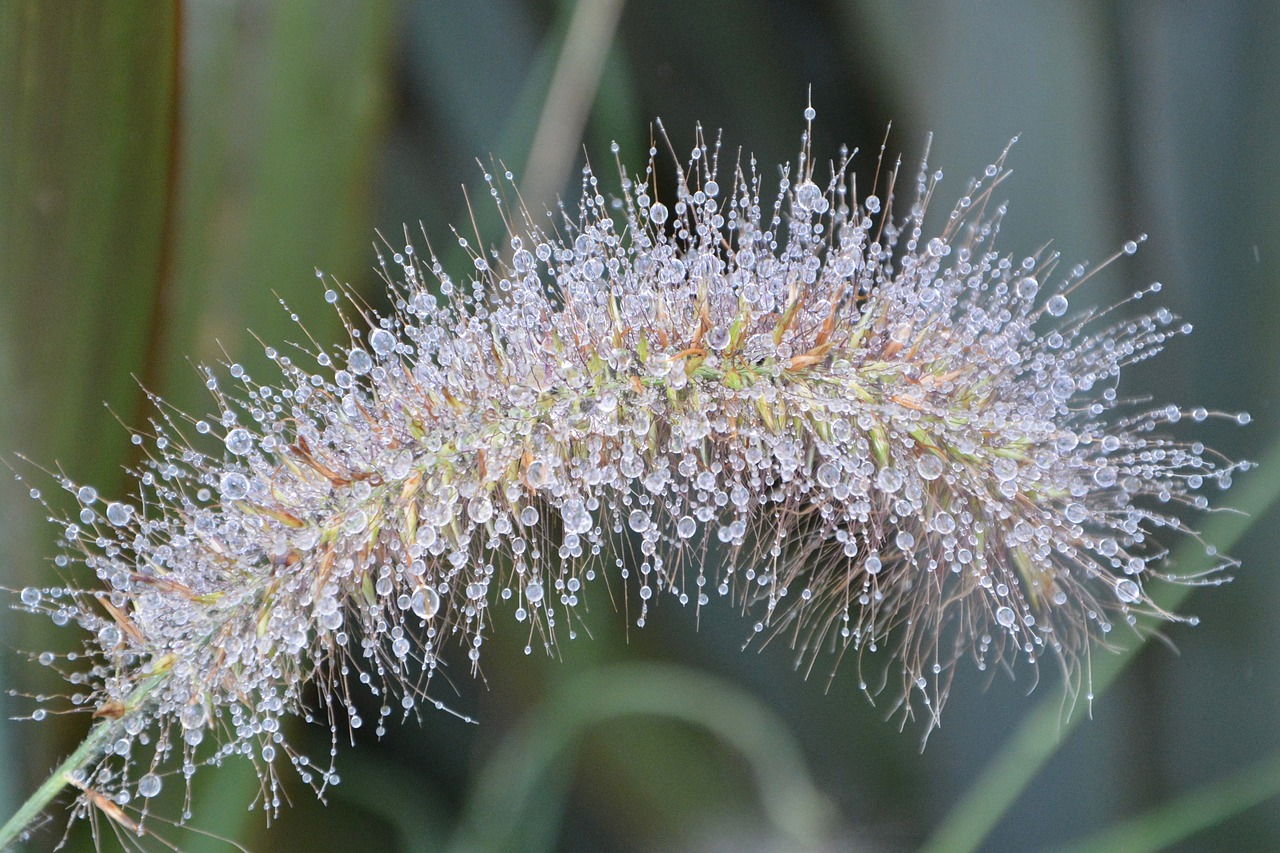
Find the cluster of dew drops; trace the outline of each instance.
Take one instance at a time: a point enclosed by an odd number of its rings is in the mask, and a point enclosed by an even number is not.
[[[591,168],[583,170],[580,207],[537,217],[508,199],[512,180],[484,176],[507,229],[506,244],[492,249],[455,234],[472,268],[456,277],[433,251],[387,250],[378,257],[394,310],[382,316],[335,283],[324,294],[343,313],[351,344],[336,351],[308,342],[266,350],[280,377],[259,385],[240,364],[228,365],[234,391],[206,370],[219,415],[197,420],[157,402],[135,503],[104,501],[89,487],[62,480],[81,508],[63,523],[62,569],[82,562],[100,585],[23,589],[22,606],[87,629],[86,654],[39,661],[68,671],[74,707],[127,706],[119,740],[88,781],[121,799],[154,797],[173,754],[189,778],[207,732],[218,745],[209,760],[251,754],[269,768],[283,751],[306,780],[337,781],[285,746],[279,723],[289,713],[360,726],[350,682],[383,699],[376,723],[417,712],[449,643],[462,645],[474,670],[497,610],[510,610],[531,651],[574,637],[591,587],[639,599],[638,626],[660,593],[701,608],[716,594],[753,615],[750,633],[778,636],[806,657],[825,651],[887,652],[901,672],[904,704],[915,692],[936,722],[954,664],[1053,654],[1070,664],[1116,615],[1154,608],[1145,587],[1163,550],[1153,532],[1186,530],[1174,509],[1209,505],[1200,488],[1246,466],[1159,432],[1184,414],[1177,406],[1129,410],[1116,390],[1121,367],[1157,353],[1170,336],[1190,330],[1167,311],[1111,320],[1112,309],[1068,315],[1070,294],[1093,273],[1081,264],[1054,282],[1055,254],[1013,260],[992,248],[1005,209],[990,197],[1005,175],[1003,156],[968,186],[936,237],[924,237],[925,211],[941,176],[921,166],[905,213],[895,213],[896,167],[859,202],[846,151],[819,184],[806,133],[796,168],[786,167],[771,202],[754,158],[729,160],[701,131],[669,197],[660,198],[656,145],[638,181],[618,162],[622,192],[609,199]],[[280,800],[271,772],[269,805]]]

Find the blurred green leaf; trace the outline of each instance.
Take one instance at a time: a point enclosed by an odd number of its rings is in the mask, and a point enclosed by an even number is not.
[[[164,393],[181,407],[204,412],[211,402],[183,357],[205,364],[231,357],[256,372],[267,366],[260,346],[249,333],[287,353],[286,341],[307,343],[302,332],[279,303],[282,298],[299,315],[313,337],[325,347],[339,344],[339,318],[321,299],[323,289],[313,276],[316,269],[347,283],[373,280],[372,177],[383,129],[391,37],[390,3],[328,3],[322,16],[304,4],[251,5],[195,4],[188,48],[191,83],[185,109],[187,143],[184,148],[181,250],[163,357]]]
[[[496,748],[478,774],[452,847],[458,851],[550,849],[555,839],[553,818],[563,811],[563,763],[586,731],[616,718],[634,715],[652,715],[672,718],[710,731],[744,758],[759,795],[764,814],[778,832],[804,847],[819,844],[831,825],[830,803],[811,781],[805,760],[784,723],[748,694],[707,674],[670,665],[638,664],[603,668],[565,682]]]
[[[142,396],[134,378],[145,366],[157,295],[164,285],[174,200],[171,181],[177,142],[177,4],[50,4],[24,1],[3,6],[3,67],[18,70],[4,78],[0,129],[0,290],[5,296],[4,327],[22,387],[10,399],[22,400],[20,448],[42,461],[56,457],[75,479],[94,482],[104,494],[115,493],[123,480],[118,466],[130,442],[102,404],[106,401],[127,418],[139,407]]]
[[[164,288],[172,243],[172,177],[177,139],[178,4],[6,2],[0,11],[0,159],[0,336],[10,365],[3,393],[7,412],[0,449],[6,455],[16,450],[45,465],[58,465],[79,482],[94,482],[104,496],[119,493],[129,440],[103,402],[128,419],[142,408],[142,394],[133,377],[145,371],[158,294]],[[50,530],[37,506],[9,481],[0,491],[8,508],[3,583],[15,587],[38,582],[48,570],[41,558],[49,553]],[[24,739],[4,768],[15,775],[0,788],[22,794],[36,787],[36,775],[84,729],[69,717],[61,724],[42,722],[39,737]],[[17,616],[4,645],[31,649],[62,648],[68,640],[47,621]],[[51,688],[50,674],[31,665],[6,682],[39,692]],[[50,494],[58,489],[37,475],[33,484]],[[16,739],[20,724],[6,723],[6,736]],[[24,704],[12,713],[30,712]]]

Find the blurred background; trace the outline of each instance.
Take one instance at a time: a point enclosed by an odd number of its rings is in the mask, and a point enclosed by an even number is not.
[[[808,92],[817,111],[815,153],[833,158],[841,142],[860,148],[858,172],[872,171],[883,138],[913,166],[933,132],[930,165],[943,170],[942,208],[1017,134],[1002,249],[1020,256],[1052,238],[1067,262],[1104,259],[1130,237],[1151,235],[1141,251],[1090,282],[1089,300],[1107,304],[1155,280],[1166,284],[1159,302],[1196,324],[1196,333],[1124,376],[1124,393],[1254,415],[1250,427],[1198,424],[1194,434],[1232,458],[1264,459],[1280,436],[1280,279],[1280,4],[1269,2],[893,2],[889,0],[487,0],[132,3],[3,1],[0,32],[0,453],[20,453],[113,496],[127,495],[128,433],[148,416],[142,385],[193,413],[210,408],[192,363],[262,362],[259,343],[296,339],[283,299],[321,342],[341,333],[314,277],[316,267],[380,299],[372,264],[376,229],[396,240],[406,223],[448,245],[448,223],[467,223],[463,183],[482,198],[480,157],[514,169],[531,207],[576,200],[575,180],[587,151],[607,184],[611,140],[631,169],[642,168],[656,116],[686,151],[698,120],[766,165],[795,159]],[[1113,686],[1062,726],[1056,676],[984,679],[962,670],[939,729],[922,752],[919,726],[891,723],[858,692],[853,667],[804,679],[783,647],[739,651],[748,626],[725,607],[694,614],[665,600],[640,631],[606,606],[591,612],[593,639],[566,644],[562,661],[523,655],[524,638],[497,625],[480,681],[456,677],[451,705],[480,724],[441,713],[339,746],[342,782],[321,805],[295,778],[285,781],[292,802],[268,828],[247,763],[197,774],[191,824],[256,850],[916,850],[1045,850],[1080,841],[1087,849],[1280,850],[1280,590],[1273,499],[1280,468],[1245,473],[1220,502],[1250,514],[1198,520],[1243,562],[1230,586],[1196,592],[1181,606],[1202,619],[1140,649]],[[7,816],[85,732],[85,719],[24,721],[32,702],[5,694],[0,699],[0,813]],[[49,583],[54,533],[22,483],[0,481],[0,586]],[[71,646],[75,634],[0,608],[0,686],[29,694],[58,689],[26,652]],[[152,820],[150,828],[187,850],[233,850],[226,842]],[[328,730],[296,725],[291,738],[318,757],[329,751]],[[64,815],[56,810],[30,849],[51,849],[63,833]],[[153,811],[177,818],[184,804],[174,796]],[[493,240],[495,219],[481,202],[476,215]],[[93,849],[86,832],[75,832],[68,849]]]

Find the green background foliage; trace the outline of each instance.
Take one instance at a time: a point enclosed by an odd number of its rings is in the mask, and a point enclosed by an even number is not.
[[[814,151],[833,157],[841,141],[860,148],[859,171],[871,170],[890,120],[889,150],[917,162],[930,131],[945,204],[1017,134],[1003,249],[1023,255],[1052,237],[1067,261],[1099,260],[1139,232],[1151,235],[1141,252],[1091,282],[1090,299],[1105,304],[1158,279],[1162,304],[1196,324],[1197,332],[1125,377],[1123,393],[1255,415],[1250,428],[1200,424],[1195,434],[1235,458],[1268,459],[1278,425],[1280,198],[1280,8],[1263,0],[1211,4],[786,0],[462,0],[347,2],[47,3],[5,0],[0,16],[0,448],[124,497],[132,448],[119,420],[141,427],[150,413],[142,386],[195,413],[209,406],[192,362],[261,364],[260,344],[298,338],[284,300],[318,341],[336,341],[341,327],[322,302],[315,267],[381,298],[372,268],[375,229],[395,241],[407,222],[447,247],[449,223],[470,222],[461,183],[483,199],[477,157],[513,168],[532,208],[572,199],[585,149],[604,178],[612,139],[632,169],[642,164],[659,115],[682,151],[697,120],[770,165],[795,157],[807,90],[818,110]],[[1249,512],[1200,520],[1208,538],[1243,561],[1230,586],[1195,592],[1180,606],[1202,618],[1125,658],[1098,655],[1092,710],[1082,698],[1066,725],[1061,686],[1049,670],[1028,699],[1033,678],[961,672],[940,729],[921,753],[919,725],[900,729],[859,693],[854,666],[801,677],[783,646],[739,651],[749,626],[725,607],[694,614],[666,601],[640,630],[598,595],[586,638],[564,644],[560,661],[524,655],[524,638],[500,619],[479,681],[455,666],[450,706],[480,725],[443,713],[338,744],[342,783],[321,804],[295,780],[285,780],[292,803],[271,825],[248,805],[260,791],[248,763],[197,774],[191,825],[258,850],[909,850],[1179,849],[1279,850],[1280,583],[1274,578],[1276,462],[1244,475],[1220,503]],[[0,695],[0,811],[7,815],[84,732],[83,718],[23,722],[30,700]],[[23,483],[0,482],[0,584],[14,590],[50,576],[53,532]],[[24,652],[70,645],[72,632],[0,610],[0,684],[25,694],[58,689]],[[224,841],[152,821],[153,830],[189,850],[232,850]],[[327,731],[298,724],[290,736],[319,757],[329,750]],[[62,834],[57,812],[30,845],[48,850]],[[1199,568],[1200,548],[1174,551],[1174,571]],[[476,220],[492,240],[496,217],[479,202]],[[179,816],[180,790],[153,810]],[[76,832],[69,849],[92,849],[87,832]],[[48,494],[57,488],[15,461]]]

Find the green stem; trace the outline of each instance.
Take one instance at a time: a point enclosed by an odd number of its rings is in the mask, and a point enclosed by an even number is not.
[[[1028,715],[995,758],[935,830],[920,853],[973,853],[983,842],[1084,715],[1074,714],[1064,721],[1059,697],[1048,697]],[[1254,520],[1270,510],[1280,496],[1280,476],[1251,476],[1236,494],[1243,511],[1213,513],[1203,531],[1203,540],[1217,545],[1221,551],[1229,551],[1251,528]],[[1122,652],[1094,657],[1090,675],[1090,689],[1095,696],[1100,695],[1144,646],[1140,643]],[[1187,539],[1174,553],[1169,562],[1184,574],[1204,559],[1200,539]],[[1167,610],[1175,610],[1194,587],[1167,587],[1157,603]],[[1280,441],[1269,450],[1260,467],[1269,471],[1280,469]]]
[[[0,852],[12,845],[59,793],[72,782],[73,775],[97,760],[122,727],[129,714],[139,709],[147,697],[167,676],[167,672],[153,675],[139,684],[124,702],[125,712],[117,718],[103,720],[92,727],[83,741],[51,774],[0,829]]]

